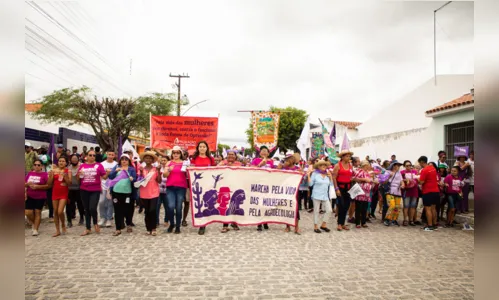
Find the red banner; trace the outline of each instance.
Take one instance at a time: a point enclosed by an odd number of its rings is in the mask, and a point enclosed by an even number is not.
[[[171,149],[172,147],[177,145],[184,149],[194,149],[199,141],[206,141],[211,151],[216,151],[217,144],[218,122],[218,118],[202,117],[190,117],[168,116],[151,116],[150,126],[151,144],[151,148],[166,149]]]

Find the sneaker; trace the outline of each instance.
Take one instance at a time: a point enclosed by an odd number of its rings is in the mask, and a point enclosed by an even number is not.
[[[423,224],[419,221],[415,221],[414,224],[419,226]]]
[[[269,228],[270,227],[266,224],[264,224],[263,227],[265,230],[268,230]]]
[[[98,225],[101,227],[104,226],[105,222],[105,219],[101,218],[99,222],[98,221]]]
[[[180,228],[178,227],[176,227],[174,233],[175,234],[180,234]]]
[[[174,226],[169,226],[167,230],[165,231],[168,233],[172,233],[174,228]]]
[[[198,234],[200,235],[204,235],[205,231],[205,227],[200,227],[202,228],[199,228]]]
[[[385,220],[384,223],[385,226],[390,226],[390,224],[389,220]]]
[[[436,226],[432,226],[432,230],[434,231],[438,231],[438,227]]]
[[[433,231],[433,228],[431,227],[427,227],[429,226],[423,228],[425,229],[422,230],[427,231]]]
[[[32,232],[32,236],[38,236],[39,234],[37,230],[33,229]]]
[[[399,226],[400,226],[398,222],[395,220],[393,222],[392,220],[392,225]]]
[[[105,227],[111,227],[112,225],[112,224],[111,220],[109,220],[105,223]]]

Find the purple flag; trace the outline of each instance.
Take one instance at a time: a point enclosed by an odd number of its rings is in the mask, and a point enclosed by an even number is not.
[[[56,158],[56,151],[54,141],[54,134],[50,134],[50,142],[49,147],[47,153],[49,156],[51,160],[52,164],[55,164],[54,159],[55,156]]]
[[[114,178],[116,179],[108,180],[106,183],[107,188],[111,188],[118,182],[123,179],[127,179],[129,176],[128,177],[128,172],[124,172],[120,171],[118,175]]]
[[[336,141],[336,132],[335,123],[334,123],[329,137],[331,142],[334,148]]]
[[[469,146],[454,146],[454,155],[457,159],[460,156],[470,157],[468,156],[469,150]]]

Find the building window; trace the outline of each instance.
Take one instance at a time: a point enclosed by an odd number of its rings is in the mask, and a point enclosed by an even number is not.
[[[445,150],[447,154],[447,162],[450,166],[454,165],[456,159],[454,155],[454,146],[469,146],[470,153],[474,148],[474,120],[465,122],[447,125],[445,127]]]

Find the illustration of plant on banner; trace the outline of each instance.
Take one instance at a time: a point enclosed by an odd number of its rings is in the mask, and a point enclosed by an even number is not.
[[[253,138],[254,136],[254,146],[257,150],[262,146],[268,147],[271,153],[277,146],[279,126],[279,122],[280,114],[273,112],[252,112]]]
[[[311,157],[316,158],[321,156],[324,155],[324,137],[322,133],[312,133],[311,144]]]

